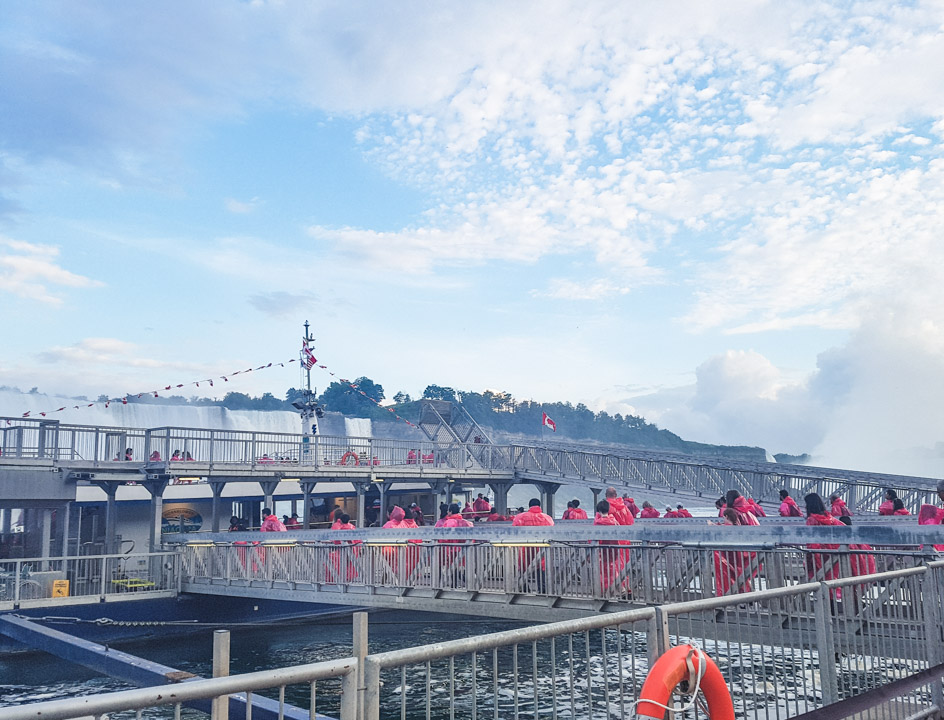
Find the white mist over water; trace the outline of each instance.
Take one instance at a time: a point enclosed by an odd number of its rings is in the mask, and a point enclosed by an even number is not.
[[[303,430],[298,413],[283,411],[230,410],[216,406],[161,405],[112,402],[107,409],[103,403],[95,403],[89,408],[90,401],[80,401],[73,398],[35,393],[24,393],[12,390],[0,390],[0,417],[19,418],[26,412],[30,412],[30,418],[56,420],[65,424],[138,428],[181,427],[298,434]],[[337,416],[330,415],[318,421],[322,434],[371,437],[372,428],[370,419],[344,418],[343,425]],[[60,407],[68,408],[60,412],[54,412]],[[47,412],[44,419],[40,412]]]

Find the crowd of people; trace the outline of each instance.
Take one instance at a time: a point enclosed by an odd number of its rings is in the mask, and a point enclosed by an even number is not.
[[[555,524],[554,519],[542,510],[540,499],[535,498],[511,516],[499,516],[483,493],[472,502],[441,504],[435,528],[471,528],[478,521],[510,520],[513,527],[549,527]],[[843,557],[849,557],[846,566],[854,576],[876,573],[876,562],[870,546],[862,544],[807,543],[806,570],[810,580],[827,580],[842,577]],[[803,496],[803,507],[785,490],[781,490],[779,514],[784,517],[805,517],[807,526],[850,526],[853,521],[853,513],[838,492],[831,494],[826,502],[817,492]],[[751,591],[761,568],[761,560],[756,552],[749,550],[713,550],[716,595]],[[622,539],[600,539],[599,565],[603,587],[627,597],[632,594],[627,566],[631,561],[631,541]],[[642,518],[659,516],[658,511],[646,500],[640,508],[629,495],[621,495],[611,486],[594,508],[593,526],[629,526]],[[728,526],[759,526],[764,512],[758,503],[732,489],[716,501],[718,524]],[[546,588],[547,557],[535,546],[524,545],[517,551],[519,571],[534,591],[542,594]],[[415,502],[407,507],[393,506],[388,509],[382,528],[410,530],[426,524],[423,511]],[[265,507],[260,530],[264,532],[283,531],[301,527],[296,513],[280,519]],[[412,570],[419,558],[418,549],[407,547],[405,554],[400,554],[395,544],[384,550],[391,567]],[[437,561],[455,571],[461,540],[438,539]],[[918,515],[919,524],[944,524],[944,507],[921,505]],[[901,515],[909,513],[894,490],[887,490],[881,514]],[[357,529],[349,515],[336,505],[331,517],[333,531]],[[588,520],[587,514],[576,499],[569,502],[561,520]],[[681,504],[675,510],[667,506],[664,518],[692,517]],[[246,522],[233,515],[230,530],[247,530]],[[944,483],[943,479],[936,489],[944,503]],[[340,554],[336,552],[337,572],[342,571]],[[937,550],[944,551],[944,545],[934,545]],[[407,543],[421,543],[417,538]]]

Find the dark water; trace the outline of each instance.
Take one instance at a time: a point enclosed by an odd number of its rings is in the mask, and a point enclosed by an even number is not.
[[[242,673],[345,657],[352,655],[352,624],[350,618],[339,617],[326,620],[298,621],[276,625],[255,625],[231,629],[231,675]],[[129,689],[135,687],[45,654],[0,656],[0,707]],[[369,614],[369,650],[379,652],[522,627],[521,623],[425,613],[378,612]],[[204,627],[186,636],[113,645],[119,650],[159,663],[205,677],[212,675],[212,627]],[[287,701],[302,704],[307,703],[307,688],[288,688]],[[334,703],[326,697],[324,707],[319,703],[319,712],[337,712]],[[325,689],[329,695],[335,689],[329,685]],[[68,627],[56,626],[59,630],[68,631]]]

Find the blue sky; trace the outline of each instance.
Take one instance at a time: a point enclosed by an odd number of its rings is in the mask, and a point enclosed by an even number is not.
[[[944,9],[939,3],[743,2],[310,3],[280,2],[136,4],[43,2],[5,5],[0,26],[0,294],[4,320],[0,383],[52,393],[117,396],[295,357],[304,320],[312,322],[319,359],[344,377],[370,376],[388,391],[420,394],[428,382],[639,414],[692,440],[761,445],[774,452],[812,452],[824,463],[941,475],[944,352],[943,245]],[[225,389],[280,394],[300,378],[292,367],[247,375]]]

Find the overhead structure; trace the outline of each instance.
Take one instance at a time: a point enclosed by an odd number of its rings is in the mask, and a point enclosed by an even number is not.
[[[427,400],[421,400],[418,426],[427,437],[435,443],[449,445],[453,443],[470,444],[491,444],[491,440],[485,431],[460,404],[443,400]]]

